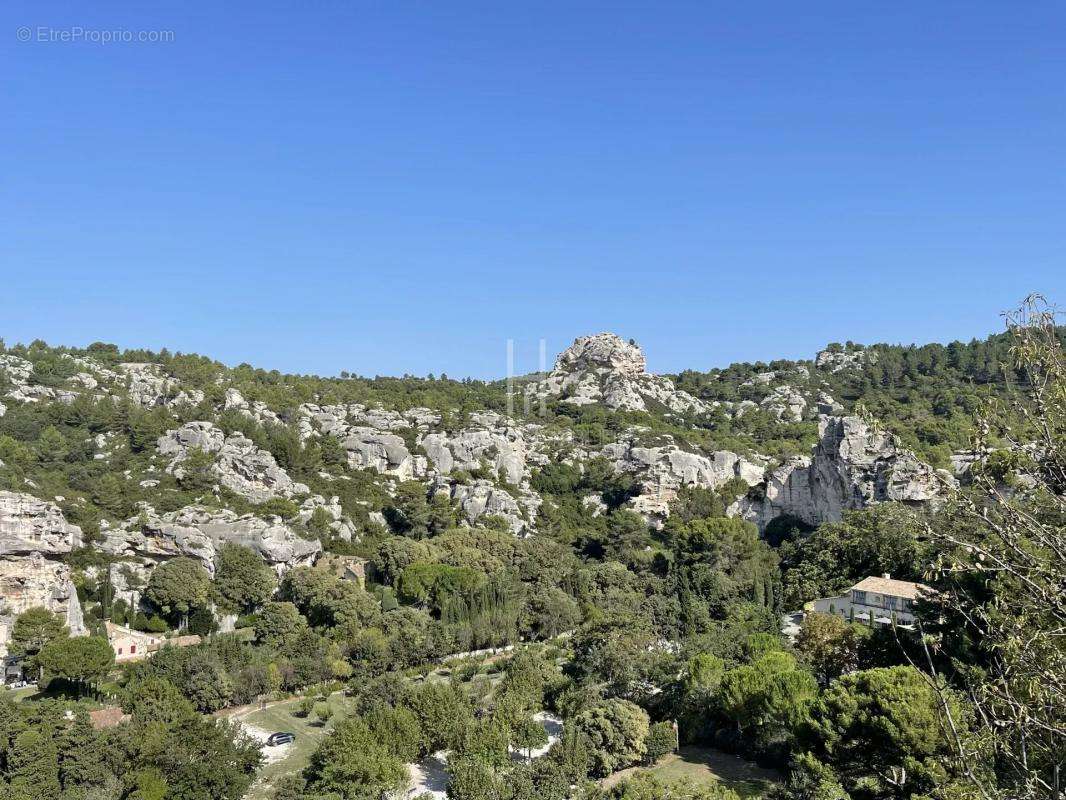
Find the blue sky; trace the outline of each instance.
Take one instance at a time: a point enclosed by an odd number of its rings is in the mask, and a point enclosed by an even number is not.
[[[1000,312],[1034,289],[1066,302],[1066,4],[979,2],[657,3],[19,2],[0,9],[0,335],[8,341],[95,342],[202,352],[226,362],[317,373],[502,375],[508,337],[518,342],[519,370],[534,369],[537,341],[546,338],[549,358],[577,335],[611,329],[644,345],[651,370],[703,369],[739,360],[809,357],[827,341],[945,341],[997,331]],[[173,31],[171,43],[41,41],[79,27],[83,30]]]

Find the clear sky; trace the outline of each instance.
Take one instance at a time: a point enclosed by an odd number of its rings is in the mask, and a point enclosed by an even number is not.
[[[1000,328],[998,313],[1037,289],[1066,305],[1066,3],[1058,2],[487,2],[70,2],[5,0],[0,15],[0,337],[81,345],[96,341],[206,353],[223,361],[300,372],[501,376],[508,337],[518,342],[519,372],[534,369],[537,340],[546,339],[549,358],[580,334],[611,330],[642,343],[655,372],[719,366],[738,360],[808,357],[828,341],[940,341],[984,335]],[[103,31],[166,32],[169,42],[100,42]]]

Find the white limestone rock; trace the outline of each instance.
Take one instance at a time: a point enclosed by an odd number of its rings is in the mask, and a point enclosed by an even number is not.
[[[746,459],[730,451],[717,451],[707,456],[686,451],[674,445],[651,447],[640,446],[634,438],[609,444],[603,448],[602,454],[611,461],[616,471],[639,475],[640,493],[630,501],[630,507],[647,518],[651,524],[660,525],[669,516],[669,505],[677,496],[679,490],[686,486],[715,489],[734,478],[739,478],[751,485],[763,479],[764,463]]]
[[[805,397],[797,387],[786,384],[774,388],[759,404],[780,421],[791,422],[799,422],[803,420],[808,405]]]
[[[473,523],[485,515],[499,516],[505,519],[513,533],[520,534],[531,528],[530,520],[534,519],[541,502],[540,497],[532,492],[526,491],[520,492],[517,500],[508,490],[497,486],[490,481],[482,479],[473,480],[468,483],[448,482],[441,479],[434,486],[433,493],[444,493],[459,504],[460,509],[468,522]]]
[[[129,362],[117,365],[127,384],[127,394],[135,402],[145,408],[161,406],[170,407],[182,405],[196,405],[204,401],[204,392],[198,389],[183,390],[178,380],[166,374],[161,366],[153,363]]]
[[[32,607],[43,607],[58,615],[68,627],[72,636],[84,635],[86,631],[76,588],[72,580],[70,567],[64,563],[47,559],[38,551],[24,557],[0,556],[0,657],[6,654],[12,627],[18,615]]]
[[[5,653],[11,626],[19,613],[35,606],[42,606],[60,615],[75,636],[84,633],[81,608],[68,566],[55,558],[82,545],[82,531],[78,526],[68,523],[59,508],[53,503],[25,494],[0,491],[0,654]]]
[[[227,436],[210,421],[193,421],[158,438],[157,449],[161,455],[172,457],[166,471],[180,478],[183,474],[182,465],[192,451],[197,449],[216,456],[212,469],[217,476],[220,484],[256,503],[278,497],[289,498],[310,491],[306,485],[294,481],[283,468],[278,465],[272,454],[258,447],[241,433],[235,432]]]
[[[348,465],[354,469],[371,469],[383,474],[390,474],[405,480],[424,474],[424,458],[420,460],[412,455],[402,437],[392,433],[386,433],[371,427],[348,428],[348,434],[343,443],[348,455]]]
[[[277,517],[265,519],[250,514],[239,515],[230,510],[207,509],[201,506],[189,506],[160,516],[150,511],[127,521],[125,529],[107,529],[99,547],[105,552],[124,559],[142,558],[155,563],[182,556],[198,559],[209,573],[213,574],[215,553],[221,544],[229,542],[249,547],[260,555],[279,575],[294,567],[313,563],[321,551],[321,543],[316,539],[304,538]]]
[[[600,402],[614,410],[648,411],[649,403],[658,404],[676,413],[704,413],[714,407],[676,388],[668,378],[647,373],[645,356],[639,346],[609,332],[580,338],[558,356],[554,369],[544,380],[531,385],[527,390],[534,397],[558,397],[571,404],[584,405]]]
[[[285,422],[262,401],[247,401],[238,389],[230,387],[225,392],[223,406],[224,410],[235,410],[262,425],[281,425]]]
[[[836,373],[845,370],[861,368],[864,363],[876,363],[876,352],[863,349],[853,350],[836,351],[824,350],[816,354],[815,363],[816,368],[832,373]]]
[[[82,545],[82,531],[78,526],[68,523],[57,505],[28,494],[0,491],[0,557],[26,555],[34,552],[49,555],[62,555]]]
[[[764,497],[744,498],[729,510],[754,522],[762,529],[775,517],[788,514],[813,525],[840,520],[843,510],[864,508],[875,502],[894,501],[915,505],[935,503],[953,486],[955,480],[919,460],[913,453],[901,447],[891,434],[876,429],[858,416],[826,416],[820,422],[820,438],[810,458],[796,456],[766,476]]]

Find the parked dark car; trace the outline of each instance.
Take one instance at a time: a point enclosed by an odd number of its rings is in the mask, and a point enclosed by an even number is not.
[[[295,741],[295,734],[290,732],[276,732],[269,736],[266,743],[269,746],[276,746],[291,743]]]

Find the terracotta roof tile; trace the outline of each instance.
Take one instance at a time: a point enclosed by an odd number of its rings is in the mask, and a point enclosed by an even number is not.
[[[913,582],[880,577],[868,577],[851,587],[852,590],[871,592],[914,600],[921,594],[927,594],[932,591],[927,586]]]

